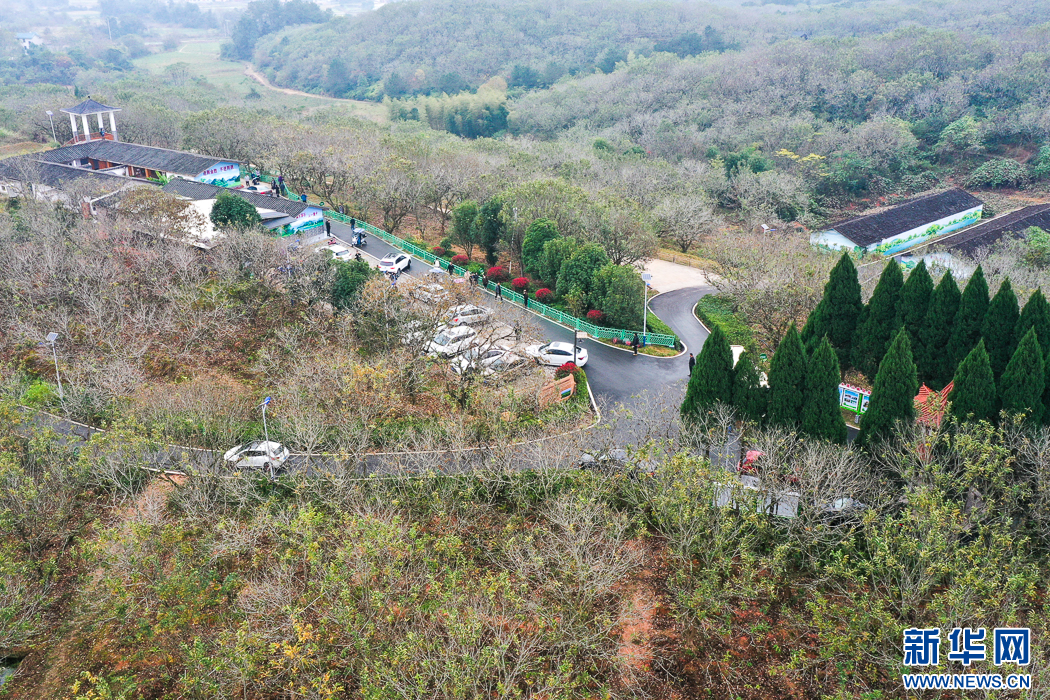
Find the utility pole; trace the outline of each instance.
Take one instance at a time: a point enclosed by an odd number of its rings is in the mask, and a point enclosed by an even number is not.
[[[50,123],[53,137],[53,139],[57,144],[57,138],[53,121],[53,112],[47,109],[46,114],[49,118]]]
[[[57,332],[50,332],[46,338],[47,342],[51,344],[56,371],[56,378],[58,386],[60,401],[64,404],[64,394],[61,381],[57,359],[57,353],[55,347],[55,342],[59,336]]]
[[[643,283],[643,341],[645,336],[647,333],[647,292],[649,287],[649,283],[652,279],[652,274],[648,272],[643,272],[641,276]]]

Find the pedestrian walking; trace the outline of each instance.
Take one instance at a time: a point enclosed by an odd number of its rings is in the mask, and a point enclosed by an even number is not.
[[[640,342],[639,337],[637,333],[635,333],[631,342],[631,347],[632,345],[634,355],[637,356],[638,354],[638,349]]]
[[[501,283],[497,282],[495,290],[495,296],[498,300],[502,301],[502,290]]]
[[[330,236],[331,236],[331,221],[329,220],[325,220],[325,224],[326,234]]]
[[[528,309],[528,298],[529,292],[527,288],[522,291],[524,309],[525,308]]]
[[[307,202],[307,195],[305,194],[300,195],[301,202]]]
[[[694,369],[696,361],[694,355],[690,352],[688,362],[689,376],[691,377],[693,369]]]

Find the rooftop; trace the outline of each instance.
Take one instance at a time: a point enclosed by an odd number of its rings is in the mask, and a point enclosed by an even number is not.
[[[88,157],[99,160],[191,176],[196,176],[220,162],[230,162],[220,158],[123,142],[102,139],[60,147],[34,155],[40,160],[53,163],[70,163]]]
[[[883,211],[841,221],[829,227],[859,246],[865,247],[924,225],[980,205],[984,202],[957,187],[946,191],[925,195],[908,200]]]
[[[77,115],[90,115],[102,113],[121,111],[121,108],[112,107],[104,105],[90,98],[90,95],[85,101],[73,107],[59,110],[62,112]]]
[[[217,198],[219,194],[224,192],[245,199],[258,209],[265,209],[281,212],[291,217],[297,216],[308,208],[317,205],[312,205],[299,201],[238,190],[180,178],[175,178],[163,187],[163,191],[185,197],[191,200],[205,200]]]
[[[64,165],[37,161],[30,156],[17,156],[0,160],[0,178],[20,181],[31,177],[34,184],[42,184],[58,189],[75,181],[91,180],[100,184],[106,189],[116,190],[128,183],[139,181],[107,173]]]
[[[972,255],[979,248],[991,245],[1007,235],[1019,233],[1032,226],[1037,226],[1050,232],[1050,204],[1042,204],[1028,206],[965,229],[960,233],[947,238],[943,243],[943,247]]]

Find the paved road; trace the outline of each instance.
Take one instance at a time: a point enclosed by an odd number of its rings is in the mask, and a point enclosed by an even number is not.
[[[589,355],[587,370],[588,381],[597,398],[608,403],[623,403],[629,407],[638,403],[638,399],[646,394],[666,394],[669,401],[676,396],[675,408],[683,395],[688,374],[687,353],[675,358],[658,358],[644,355],[634,356],[631,352],[593,341],[584,341]],[[699,286],[682,289],[659,295],[651,300],[650,309],[669,325],[687,346],[686,352],[698,353],[707,333],[692,314],[692,307],[702,295],[715,291],[712,287]],[[545,339],[571,342],[573,335],[571,331],[543,317],[534,316],[545,335]],[[377,237],[369,236],[362,251],[377,259],[397,250]],[[349,226],[332,221],[332,234],[350,247],[351,234]],[[409,275],[424,274],[431,266],[416,259]]]

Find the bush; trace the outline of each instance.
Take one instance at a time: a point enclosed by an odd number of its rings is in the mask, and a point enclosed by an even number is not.
[[[514,289],[519,292],[522,292],[528,288],[530,281],[525,277],[519,277],[512,280],[511,284]]]
[[[37,408],[52,404],[57,397],[53,388],[45,382],[38,380],[32,383],[25,391],[20,400],[25,406]]]
[[[470,262],[466,268],[469,273],[474,273],[481,274],[485,270],[484,266],[480,263],[476,262]]]
[[[695,314],[702,323],[710,329],[719,325],[731,344],[744,346],[749,349],[754,349],[753,335],[749,326],[732,312],[732,301],[717,295],[708,295],[701,298],[695,309]]]
[[[440,246],[435,246],[431,248],[431,252],[438,257],[443,257],[447,251]]]
[[[546,303],[554,299],[554,293],[548,288],[544,287],[537,290],[535,294],[535,298],[539,301],[545,303]]]
[[[604,319],[605,315],[600,309],[594,309],[587,312],[586,317],[588,320],[596,323],[600,323]]]
[[[571,374],[576,376],[580,369],[574,362],[569,361],[558,367],[555,373],[555,378],[560,379]]]
[[[509,279],[509,275],[506,269],[501,266],[493,266],[488,269],[486,273],[486,278],[493,282],[505,282]]]
[[[451,262],[455,265],[460,266],[464,266],[469,262],[469,258],[463,254],[458,254],[451,257]]]
[[[1021,187],[1028,183],[1029,173],[1026,166],[1012,159],[1006,158],[1000,158],[989,161],[976,168],[965,183],[970,187],[990,187],[995,188],[1009,186]]]

